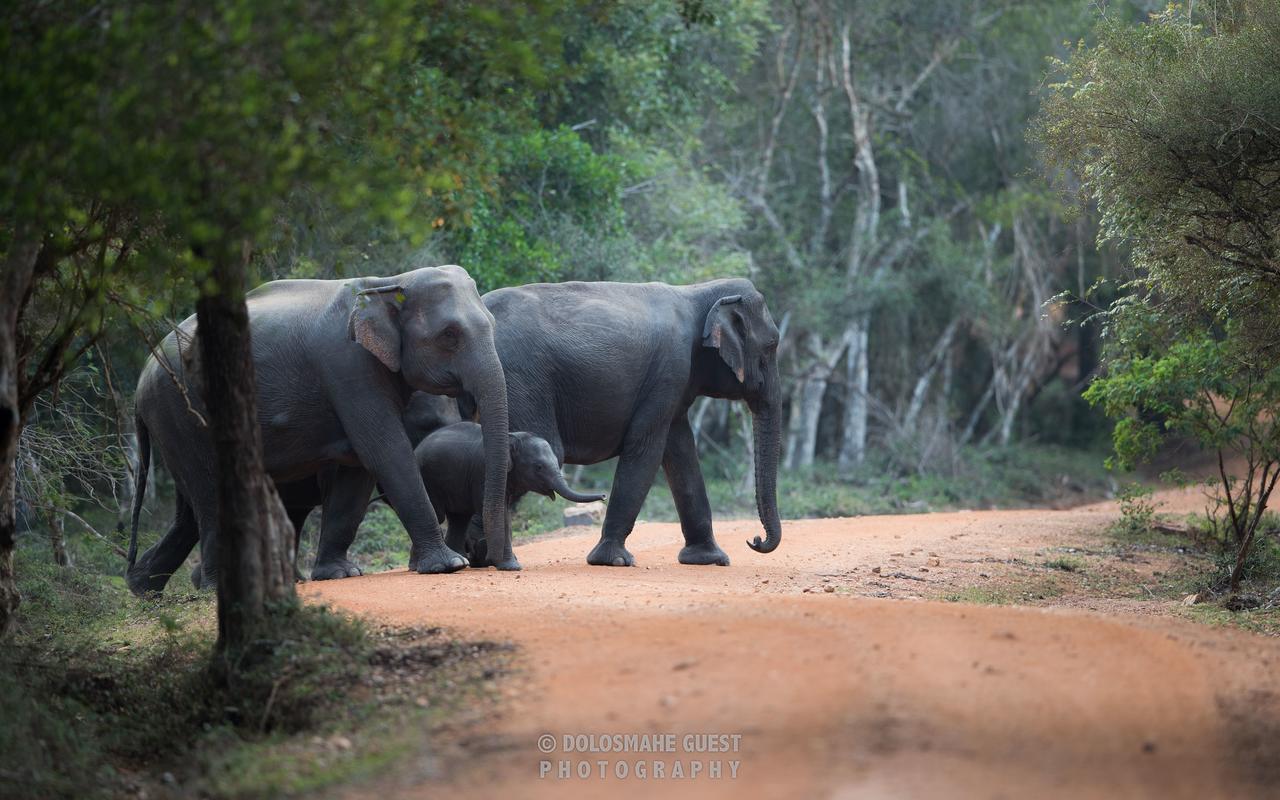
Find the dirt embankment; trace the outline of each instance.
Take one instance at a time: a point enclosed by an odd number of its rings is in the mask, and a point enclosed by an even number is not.
[[[447,625],[466,637],[511,640],[520,647],[522,670],[505,680],[503,712],[468,732],[456,758],[426,782],[396,774],[360,793],[372,797],[622,796],[777,797],[1274,797],[1280,771],[1280,641],[1159,616],[937,602],[941,588],[980,585],[1005,564],[1069,542],[1088,545],[1116,511],[1104,504],[1068,511],[996,511],[798,521],[785,524],[783,547],[769,556],[750,553],[740,541],[757,533],[758,522],[721,522],[717,535],[735,562],[729,569],[678,566],[680,535],[676,524],[641,524],[628,542],[639,567],[603,570],[583,563],[597,532],[547,538],[519,547],[522,574],[473,571],[438,578],[396,572],[305,586],[305,596],[388,622]],[[564,734],[675,734],[676,753],[564,753]],[[740,734],[736,753],[686,753],[685,734]],[[1187,492],[1163,498],[1194,509],[1200,500]],[[543,734],[553,737],[552,753],[539,751]]]

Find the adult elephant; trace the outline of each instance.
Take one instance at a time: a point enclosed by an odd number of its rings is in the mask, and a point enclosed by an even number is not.
[[[495,318],[496,344],[507,378],[511,429],[531,432],[549,441],[562,463],[589,464],[619,457],[601,538],[586,559],[592,565],[632,566],[634,559],[624,546],[660,464],[664,469],[681,523],[685,544],[679,555],[680,563],[729,565],[729,558],[713,538],[711,511],[686,411],[698,396],[745,400],[753,414],[757,508],[766,536],[747,543],[759,553],[773,552],[782,537],[775,490],[780,444],[780,392],[776,351],[780,337],[761,293],[747,279],[726,279],[686,286],[600,282],[529,285],[492,291],[482,298]]]
[[[417,269],[397,276],[346,281],[292,280],[270,282],[247,295],[266,472],[279,484],[295,483],[333,468],[337,474],[323,504],[345,514],[367,499],[376,483],[381,484],[412,539],[412,564],[419,573],[449,573],[467,566],[466,558],[447,547],[418,472],[411,444],[401,418],[414,389],[434,394],[474,394],[482,417],[486,461],[484,519],[494,564],[504,569],[520,568],[505,537],[508,418],[505,379],[495,348],[493,320],[466,271],[456,266]],[[159,591],[190,548],[191,530],[199,531],[203,585],[215,583],[217,514],[212,440],[203,420],[194,316],[164,340],[143,369],[136,395],[136,414],[141,454],[139,484],[134,510],[135,533],[152,448],[172,473],[178,493],[178,514],[169,532],[129,568],[128,580],[134,591]],[[322,525],[320,551],[336,572],[350,573],[344,556],[350,543],[329,538],[354,532],[354,525]]]

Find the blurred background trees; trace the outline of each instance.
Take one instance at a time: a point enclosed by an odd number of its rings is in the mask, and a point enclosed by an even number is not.
[[[1161,220],[1133,212],[1179,182],[1178,175],[1115,159],[1061,172],[1067,190],[1088,189],[1105,214],[1048,184],[1041,154],[1025,134],[1047,100],[1047,121],[1084,83],[1045,82],[1050,59],[1122,45],[1156,3],[1110,2],[1102,22],[1093,3],[1046,0],[934,2],[540,0],[521,4],[389,0],[354,16],[300,2],[276,13],[228,1],[179,26],[148,5],[54,10],[21,3],[6,10],[3,98],[6,151],[0,224],[5,259],[43,251],[21,311],[7,318],[18,349],[42,342],[48,357],[16,354],[26,429],[12,450],[31,524],[60,508],[118,546],[115,522],[130,490],[128,404],[145,353],[208,287],[209,252],[244,256],[245,280],[390,274],[423,264],[461,263],[485,289],[547,279],[696,281],[723,275],[747,275],[765,292],[784,335],[780,353],[789,397],[782,504],[790,516],[1036,500],[1089,480],[1111,425],[1080,396],[1099,368],[1102,324],[1075,324],[1123,294],[1131,249],[1145,272],[1157,275],[1156,254],[1116,228],[1117,219],[1161,230]],[[750,475],[740,409],[705,398],[691,412],[718,514],[748,509]],[[1204,272],[1218,289],[1262,281],[1270,242],[1240,227],[1229,234],[1264,257],[1234,272]],[[1049,151],[1053,165],[1075,166],[1088,137],[1064,116],[1051,130],[1076,144]],[[1245,2],[1200,6],[1209,25],[1259,18]],[[1265,182],[1245,194],[1259,231],[1274,230]],[[1206,227],[1164,238],[1200,236],[1200,259],[1223,232]],[[1097,95],[1096,113],[1137,101],[1118,91]],[[1144,47],[1172,54],[1179,29],[1173,25]],[[49,447],[71,429],[103,448]],[[1213,51],[1225,87],[1239,53]],[[1240,319],[1263,340],[1272,314]],[[1170,90],[1191,93],[1194,81],[1169,71]],[[1198,286],[1190,272],[1169,272],[1178,288]],[[657,491],[646,515],[669,513]],[[1179,130],[1173,118],[1138,136]],[[1143,153],[1139,137],[1116,152]],[[163,482],[155,513],[168,514]],[[67,376],[76,392],[52,391]]]

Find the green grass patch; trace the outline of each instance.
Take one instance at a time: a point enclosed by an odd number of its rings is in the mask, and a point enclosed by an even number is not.
[[[1181,616],[1204,625],[1239,628],[1251,632],[1271,636],[1280,636],[1280,608],[1250,609],[1235,611],[1228,610],[1218,603],[1204,603],[1186,607],[1180,607],[1177,613]]]
[[[1044,562],[1044,566],[1050,569],[1074,573],[1084,573],[1086,565],[1083,559],[1066,556],[1049,559]]]
[[[110,798],[146,789],[154,796],[176,793],[213,798],[291,796],[375,775],[425,741],[424,732],[461,707],[491,695],[495,678],[505,670],[497,647],[451,641],[440,631],[371,630],[358,621],[317,606],[283,608],[256,663],[229,671],[213,657],[215,608],[213,595],[170,593],[159,599],[141,601],[129,595],[119,578],[55,567],[37,538],[24,535],[15,560],[23,598],[14,632],[0,650],[0,778],[6,798]]]
[[[940,597],[945,601],[989,605],[1035,605],[1061,596],[1066,592],[1061,582],[1051,577],[1035,576],[993,581],[985,585],[964,587],[944,594]]]

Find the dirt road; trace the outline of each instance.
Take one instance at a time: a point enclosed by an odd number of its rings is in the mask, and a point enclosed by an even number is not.
[[[978,585],[1007,559],[1030,557],[1044,548],[1093,540],[1116,512],[1106,504],[1068,511],[985,511],[785,523],[783,544],[773,555],[754,554],[742,543],[760,527],[752,521],[718,522],[717,537],[735,562],[730,568],[693,568],[675,563],[681,537],[676,524],[639,525],[628,543],[640,566],[632,569],[589,568],[583,561],[597,531],[543,539],[518,547],[523,573],[471,571],[443,578],[391,573],[305,586],[306,596],[389,622],[449,626],[465,637],[510,640],[519,645],[521,673],[506,680],[511,699],[499,716],[483,724],[468,755],[442,778],[417,785],[394,780],[368,790],[369,796],[530,797],[1067,797],[1272,798],[1280,791],[1280,640],[1195,625],[1161,616],[1105,615],[1081,610],[1005,607],[920,600],[938,587]],[[676,752],[564,753],[565,734],[673,734]],[[686,734],[739,734],[737,752],[690,753],[708,742]],[[635,739],[622,745],[668,745],[672,739]],[[552,753],[539,752],[543,734],[552,735]]]

